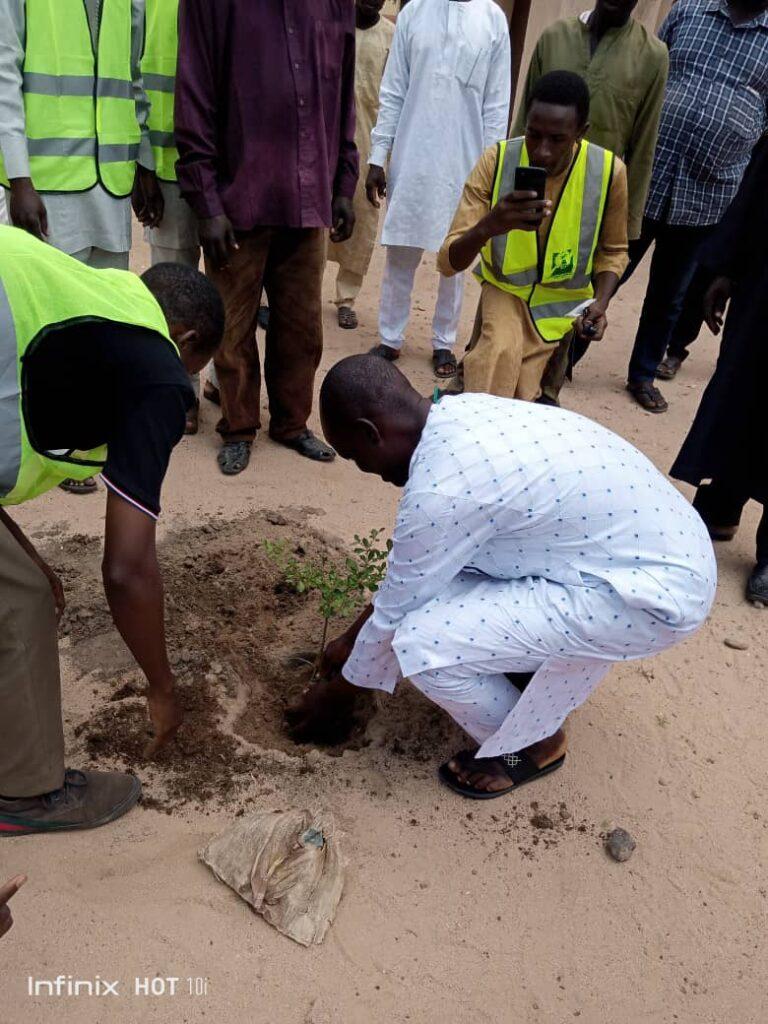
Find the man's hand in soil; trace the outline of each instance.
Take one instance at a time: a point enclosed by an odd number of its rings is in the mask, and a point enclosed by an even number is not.
[[[386,197],[387,189],[386,173],[383,167],[376,165],[370,165],[368,171],[365,185],[367,198],[372,205],[378,209],[381,205],[381,200]]]
[[[319,679],[309,687],[298,701],[288,707],[286,714],[286,720],[291,738],[298,743],[308,743],[313,742],[326,745],[335,745],[349,738],[354,722],[353,715],[356,695],[359,691],[338,673],[326,679]]]
[[[351,626],[338,637],[327,644],[320,661],[319,668],[319,675],[323,677],[330,677],[341,672],[351,654],[358,635],[364,624],[373,612],[373,605],[369,604]]]
[[[28,879],[23,875],[19,875],[2,885],[0,885],[0,938],[6,934],[11,928],[13,924],[12,914],[8,905],[9,901]]]
[[[341,243],[347,241],[353,234],[356,219],[352,200],[343,196],[334,196],[332,206],[332,220],[333,224],[330,236],[333,243]]]
[[[154,736],[147,745],[144,752],[145,757],[152,758],[159,752],[172,740],[183,721],[183,713],[174,689],[164,692],[150,690],[147,696],[148,709],[154,732]]]
[[[214,269],[219,270],[224,269],[228,266],[232,252],[240,249],[231,222],[224,214],[208,218],[200,219],[198,224],[200,241],[206,257],[211,263]]]
[[[28,232],[41,240],[46,240],[49,232],[48,227],[47,212],[44,202],[34,187],[30,178],[17,178],[10,181],[10,189],[9,214],[11,224]]]
[[[157,559],[155,520],[110,490],[107,496],[104,557],[102,569],[106,596],[117,628],[146,677],[149,685],[148,699],[150,716],[155,728],[155,737],[146,752],[150,756],[171,740],[181,723],[182,714],[174,694],[174,679],[167,657],[164,618],[163,586]]]

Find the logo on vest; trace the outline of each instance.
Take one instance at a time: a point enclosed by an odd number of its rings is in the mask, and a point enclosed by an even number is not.
[[[551,265],[551,276],[554,278],[572,277],[575,269],[575,259],[573,250],[569,248],[552,254]]]

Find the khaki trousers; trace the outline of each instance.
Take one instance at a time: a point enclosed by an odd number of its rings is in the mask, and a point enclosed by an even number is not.
[[[13,798],[37,796],[61,788],[64,776],[64,752],[56,614],[52,593],[47,578],[21,547],[4,524],[0,522],[0,795]]]
[[[535,401],[542,393],[542,380],[550,360],[558,349],[558,344],[545,342],[536,332],[526,305],[514,295],[486,283],[482,288],[479,311],[469,349],[463,360],[464,391],[489,393],[496,396]]]

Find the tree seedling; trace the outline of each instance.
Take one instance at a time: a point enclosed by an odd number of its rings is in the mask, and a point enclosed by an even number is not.
[[[355,534],[353,552],[338,563],[323,557],[320,562],[297,558],[287,551],[285,542],[264,541],[263,547],[266,554],[282,570],[284,582],[297,594],[316,594],[323,623],[321,641],[314,665],[312,681],[316,678],[328,638],[330,624],[334,619],[350,617],[368,597],[377,590],[385,575],[387,558],[393,544],[388,539],[382,548],[380,538],[384,530],[374,529],[365,538]]]

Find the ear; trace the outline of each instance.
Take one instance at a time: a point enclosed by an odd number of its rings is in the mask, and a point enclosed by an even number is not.
[[[380,445],[382,440],[380,432],[373,422],[364,418],[359,418],[355,420],[355,425],[363,434],[368,443],[374,446]]]
[[[579,131],[577,137],[577,141],[582,141],[587,134],[589,130],[590,126],[590,122],[586,122]]]
[[[172,339],[176,344],[180,351],[189,350],[195,347],[195,343],[198,338],[198,332],[193,329],[185,329],[184,325],[179,325],[173,324],[170,329],[170,334]]]

